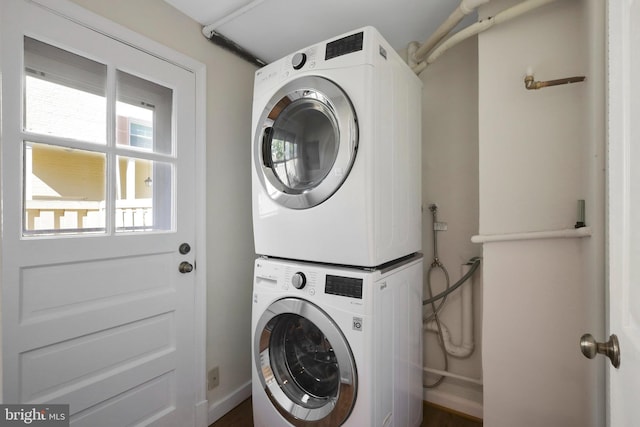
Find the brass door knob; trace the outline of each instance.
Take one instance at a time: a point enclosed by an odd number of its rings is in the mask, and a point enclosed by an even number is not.
[[[619,368],[620,364],[620,348],[618,339],[616,335],[612,334],[607,342],[601,343],[597,342],[591,334],[584,334],[581,338],[580,343],[580,347],[583,354],[586,358],[593,359],[598,354],[602,354],[608,357],[615,368]]]
[[[180,263],[179,268],[179,272],[184,274],[189,273],[193,271],[193,265],[186,261],[184,261]]]

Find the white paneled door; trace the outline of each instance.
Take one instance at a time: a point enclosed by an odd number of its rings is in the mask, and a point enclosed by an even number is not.
[[[151,54],[35,2],[23,0],[1,0],[2,93],[1,174],[2,183],[2,403],[53,403],[70,404],[71,426],[109,427],[131,425],[195,426],[197,400],[202,399],[199,346],[198,281],[195,269],[197,206],[195,187],[196,161],[196,79],[194,72]],[[58,0],[42,2],[45,6],[63,5],[77,12],[80,8]]]
[[[609,385],[608,408],[608,426],[613,427],[637,426],[640,419],[640,406],[637,401],[640,390],[640,162],[640,83],[637,77],[640,72],[640,52],[637,47],[640,40],[640,2],[631,0],[612,0],[608,2],[609,114],[608,190],[609,196],[608,210],[609,224],[608,234],[609,292],[609,321],[608,330],[619,338],[620,348],[620,367],[616,369],[607,360]]]

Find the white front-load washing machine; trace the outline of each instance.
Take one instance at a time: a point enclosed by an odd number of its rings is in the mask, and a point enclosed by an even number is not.
[[[255,77],[252,129],[253,151],[252,184],[255,249],[258,254],[292,259],[358,266],[374,267],[418,251],[421,247],[421,82],[391,47],[373,27],[366,27],[300,50],[257,71]]]
[[[368,270],[265,258],[256,259],[255,266],[252,317],[252,397],[255,427],[312,426],[328,426],[374,427],[393,426],[412,427],[422,425],[422,256],[413,255],[381,269]]]

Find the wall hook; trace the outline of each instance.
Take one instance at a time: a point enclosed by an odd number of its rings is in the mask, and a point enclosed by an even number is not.
[[[547,87],[560,85],[565,84],[581,82],[585,80],[585,76],[576,76],[572,77],[553,80],[545,81],[535,81],[534,77],[531,73],[524,78],[525,89],[530,90],[539,89]]]

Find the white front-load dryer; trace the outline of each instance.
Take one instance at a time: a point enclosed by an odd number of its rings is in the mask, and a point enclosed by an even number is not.
[[[301,50],[256,71],[252,122],[253,160],[252,174],[253,220],[256,253],[269,256],[346,265],[374,267],[421,250],[421,82],[375,29],[366,27]]]
[[[263,258],[255,261],[252,316],[252,399],[255,427],[317,426],[335,427],[341,425],[352,427],[420,426],[422,418],[422,257],[418,255],[398,261],[387,269],[367,270]]]

